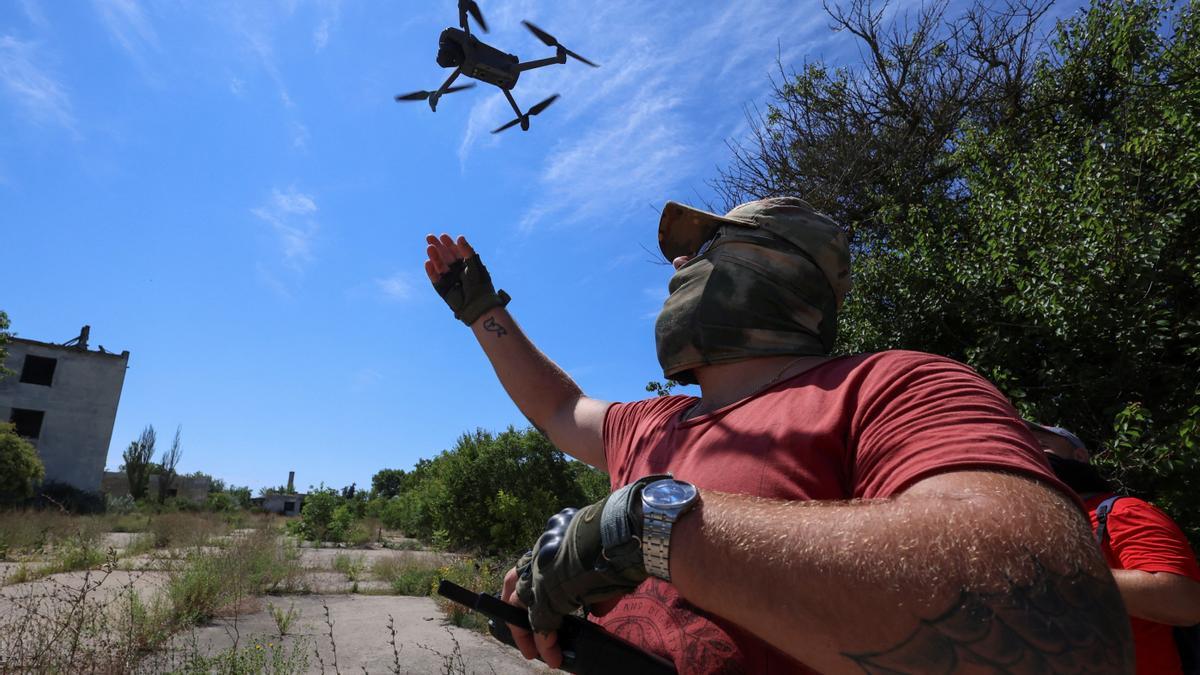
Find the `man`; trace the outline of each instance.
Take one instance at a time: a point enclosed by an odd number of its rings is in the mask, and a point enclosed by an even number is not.
[[[428,237],[426,272],[443,299],[473,332],[513,401],[560,449],[609,473],[615,492],[595,505],[556,516],[535,547],[505,579],[504,600],[528,606],[534,635],[514,631],[526,657],[561,663],[554,631],[562,615],[585,603],[607,630],[670,659],[685,673],[1127,672],[1132,669],[1128,630],[1117,593],[1079,509],[1054,477],[1028,431],[1003,396],[970,369],[946,359],[906,351],[830,358],[838,310],[849,285],[849,253],[838,226],[797,198],[774,198],[743,204],[722,217],[668,202],[659,225],[660,248],[676,269],[655,332],[664,376],[700,385],[702,397],[671,396],[617,405],[587,397],[571,379],[531,343],[505,308],[509,296],[495,287],[466,238]]]
[[[1169,675],[1182,673],[1173,627],[1192,626],[1200,622],[1200,567],[1184,534],[1171,518],[1152,505],[1138,498],[1124,496],[1111,502],[1100,544],[1130,617],[1134,642],[1137,673]],[[1079,494],[1091,515],[1092,526],[1099,533],[1099,507],[1114,496],[1114,491],[1090,463],[1090,454],[1086,446],[1076,435],[1065,429],[1029,423],[1035,437],[1049,456],[1056,474]]]

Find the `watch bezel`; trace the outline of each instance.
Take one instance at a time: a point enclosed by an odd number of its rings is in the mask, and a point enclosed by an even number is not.
[[[688,482],[672,478],[665,478],[649,484],[642,491],[642,500],[644,505],[655,509],[666,510],[674,510],[685,506],[695,501],[698,495],[697,487]],[[682,498],[677,499],[674,494],[671,494],[669,500],[659,497],[655,491],[656,486],[661,486],[666,483],[671,483],[673,487],[681,487],[685,493]]]

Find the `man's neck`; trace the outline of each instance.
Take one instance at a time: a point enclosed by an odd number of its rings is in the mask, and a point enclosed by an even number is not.
[[[827,360],[828,356],[807,356],[801,357],[787,355],[783,356],[754,358],[730,363],[709,365],[696,368],[694,372],[702,393],[700,401],[686,416],[694,417],[712,412],[720,408],[745,398],[778,382],[806,371]]]

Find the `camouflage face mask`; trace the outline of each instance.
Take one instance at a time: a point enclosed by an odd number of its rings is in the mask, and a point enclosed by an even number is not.
[[[817,221],[808,205],[791,197],[753,202],[733,210],[708,232],[708,250],[679,269],[669,283],[670,294],[656,322],[656,342],[659,361],[665,376],[686,383],[696,383],[692,369],[701,365],[733,362],[751,358],[784,355],[826,355],[832,348],[836,334],[836,314],[849,283],[849,262],[844,238],[828,218]],[[747,213],[756,218],[753,224],[737,222],[736,218]],[[675,252],[663,241],[664,252]]]

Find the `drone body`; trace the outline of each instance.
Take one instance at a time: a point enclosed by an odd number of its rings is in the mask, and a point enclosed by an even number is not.
[[[473,0],[458,0],[460,28],[447,28],[440,34],[437,64],[444,68],[455,68],[452,73],[436,92],[418,91],[396,96],[396,101],[409,101],[428,100],[431,110],[435,111],[441,95],[473,87],[473,84],[451,86],[460,75],[496,86],[501,90],[518,117],[491,132],[496,133],[519,124],[523,130],[528,130],[531,117],[540,113],[559,97],[556,93],[522,113],[511,93],[519,78],[521,72],[554,64],[565,64],[568,56],[594,67],[598,65],[562,46],[554,37],[527,21],[522,23],[545,44],[556,48],[556,56],[522,63],[518,57],[484,43],[470,32],[468,16],[474,19],[486,33],[487,26],[477,5]]]
[[[494,85],[505,90],[510,90],[515,86],[520,74],[518,57],[487,45],[471,34],[456,28],[448,28],[440,35],[437,62],[443,68],[457,67],[464,76]]]

